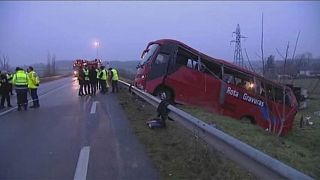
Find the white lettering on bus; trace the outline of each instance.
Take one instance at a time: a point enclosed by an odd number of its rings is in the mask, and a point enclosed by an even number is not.
[[[262,107],[264,106],[264,102],[260,100],[250,96],[246,93],[245,92],[242,99],[253,104],[258,105]]]
[[[228,86],[227,91],[226,93],[235,97],[238,97],[239,96],[239,92],[235,91],[237,90],[232,90],[230,86],[229,88]]]
[[[240,96],[239,98],[239,92],[236,90],[231,89],[231,87],[228,87],[226,93],[230,95],[241,99],[248,102],[253,104],[256,105],[263,107],[264,106],[264,102],[256,98],[252,97],[246,93],[244,93],[242,97]]]

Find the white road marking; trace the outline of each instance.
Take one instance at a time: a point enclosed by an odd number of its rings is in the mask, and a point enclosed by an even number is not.
[[[96,113],[96,109],[98,101],[94,101],[92,104],[90,114],[95,114]]]
[[[78,161],[76,168],[75,177],[74,175],[74,180],[86,180],[88,165],[89,160],[90,148],[89,146],[84,146],[86,147],[82,147],[82,149],[81,149]]]

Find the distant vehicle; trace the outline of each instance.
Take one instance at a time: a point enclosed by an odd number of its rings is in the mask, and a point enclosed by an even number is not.
[[[258,74],[242,68],[226,61],[210,57],[176,40],[164,39],[149,43],[141,56],[142,60],[137,67],[137,72],[134,83],[136,87],[163,99],[173,102],[200,106],[215,112],[235,118],[248,120],[252,123],[279,134],[285,134],[291,130],[298,106],[295,96],[290,88],[268,80]]]
[[[78,76],[79,70],[85,66],[88,66],[89,70],[92,67],[96,68],[100,68],[100,67],[102,64],[100,59],[95,59],[91,61],[82,59],[78,59],[74,61],[73,68],[74,72],[73,73],[75,77]]]

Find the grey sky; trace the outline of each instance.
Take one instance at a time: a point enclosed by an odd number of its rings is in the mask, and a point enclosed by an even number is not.
[[[320,57],[320,2],[286,2],[282,1],[256,2],[252,1],[244,2],[221,2],[213,1],[197,2],[184,2],[180,1],[172,2],[161,1],[157,2],[147,2],[143,1],[135,2],[75,2],[71,1],[65,2],[0,2],[0,54],[7,54],[10,58],[11,64],[15,65],[46,61],[48,51],[55,53],[58,59],[95,58],[96,51],[92,44],[94,40],[100,40],[99,56],[104,60],[137,60],[148,42],[163,38],[170,38],[179,40],[211,56],[232,61],[234,46],[229,44],[237,24],[240,23],[242,34],[248,37],[243,43],[252,59],[257,59],[256,52],[260,55],[261,19],[261,13],[264,12],[265,50],[265,56],[272,54],[278,57],[275,48],[277,48],[284,53],[288,41],[290,41],[289,53],[291,56],[297,34],[301,30],[300,39],[296,53],[311,52],[316,57]]]

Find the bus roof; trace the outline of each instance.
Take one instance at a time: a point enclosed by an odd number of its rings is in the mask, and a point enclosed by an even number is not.
[[[168,44],[176,44],[181,46],[201,56],[206,58],[207,60],[212,61],[216,63],[222,64],[234,69],[239,70],[237,71],[243,72],[262,79],[273,84],[275,84],[279,86],[284,86],[280,84],[267,79],[260,75],[256,73],[238,66],[227,61],[221,59],[217,59],[209,56],[179,41],[171,39],[161,39],[151,42],[150,42],[148,46],[152,44],[161,44],[159,45]]]

